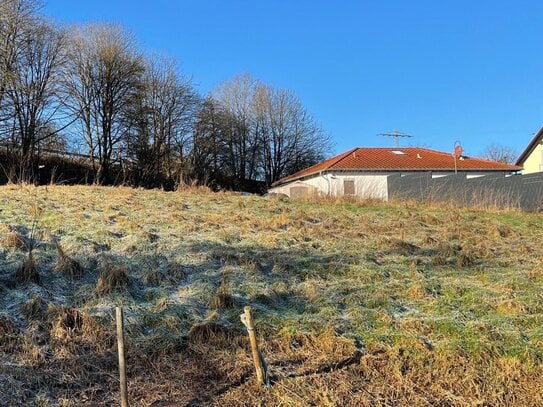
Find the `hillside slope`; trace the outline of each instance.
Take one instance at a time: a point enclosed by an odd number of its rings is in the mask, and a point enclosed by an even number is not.
[[[133,405],[276,405],[542,405],[543,356],[543,216],[518,212],[488,212],[377,203],[333,202],[298,202],[200,190],[168,192],[102,187],[28,187],[8,186],[0,188],[0,390],[4,394],[0,404],[75,405],[116,402],[118,388],[113,314],[115,305],[124,305],[127,323],[129,394]],[[259,339],[273,381],[267,390],[256,385],[245,330],[238,319],[244,305],[253,306]],[[29,246],[34,246],[30,261],[27,254]]]

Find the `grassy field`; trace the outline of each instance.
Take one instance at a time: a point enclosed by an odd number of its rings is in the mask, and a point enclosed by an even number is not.
[[[125,306],[129,388],[132,406],[201,405],[331,406],[398,405],[543,405],[543,216],[513,211],[485,211],[370,202],[294,201],[193,190],[169,193],[125,188],[1,186],[0,192],[0,405],[114,405],[118,398],[114,306]],[[264,389],[256,384],[246,334],[239,317],[244,305],[252,305],[259,339],[273,383]]]

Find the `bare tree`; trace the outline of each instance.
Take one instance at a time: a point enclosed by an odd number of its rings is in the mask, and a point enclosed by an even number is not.
[[[111,166],[116,154],[122,154],[119,148],[126,135],[127,107],[133,104],[133,100],[138,94],[144,69],[143,57],[137,48],[135,41],[122,27],[117,25],[100,24],[77,27],[72,30],[72,43],[70,49],[70,62],[68,79],[65,85],[70,95],[72,111],[77,113],[79,118],[79,128],[83,133],[96,173],[96,183],[103,183],[111,180]]]
[[[483,153],[483,157],[487,159],[495,161],[510,164],[514,164],[519,154],[515,149],[511,147],[493,143],[488,146]]]
[[[60,80],[65,64],[65,36],[63,32],[40,18],[35,18],[29,26],[20,28],[24,33],[24,45],[18,52],[15,59],[11,63],[10,71],[5,81],[4,97],[12,111],[11,118],[7,125],[11,128],[10,140],[11,144],[17,147],[19,154],[19,172],[18,179],[29,182],[35,175],[36,160],[39,154],[38,147],[49,139],[55,136],[61,128],[55,122],[62,118],[58,113],[62,105],[62,93],[60,87]]]
[[[242,182],[257,178],[259,147],[257,137],[252,133],[253,127],[253,98],[257,82],[251,75],[243,74],[225,82],[219,86],[214,95],[224,112],[223,119],[227,122],[223,123],[223,132],[225,152],[228,158],[225,170],[229,176]]]
[[[193,135],[191,160],[192,173],[196,180],[203,184],[214,183],[223,183],[223,178],[228,175],[226,170],[228,166],[227,162],[232,154],[228,153],[228,138],[224,135],[228,133],[227,124],[232,120],[227,117],[228,113],[222,109],[218,101],[209,96],[203,102],[196,113]]]
[[[313,164],[320,160],[330,145],[329,140],[303,106],[299,99],[290,91],[275,88],[257,81],[249,75],[242,75],[224,83],[204,103],[198,113],[194,133],[193,162],[194,170],[198,179],[214,179],[231,187],[243,188],[258,183],[268,186],[280,178]]]
[[[275,181],[291,173],[302,169],[322,159],[323,153],[328,149],[330,144],[329,140],[303,106],[298,98],[291,91],[273,88],[267,85],[259,85],[254,96],[253,108],[255,112],[255,133],[259,139],[262,153],[261,162],[265,180],[268,187]]]
[[[179,74],[174,61],[153,56],[145,60],[131,35],[120,25],[96,24],[77,26],[65,31],[58,29],[38,15],[41,0],[0,0],[0,140],[18,154],[22,172],[31,177],[41,149],[66,150],[67,143],[84,145],[89,154],[97,183],[113,182],[114,169],[127,170],[135,184],[149,186],[164,185],[188,170],[200,180],[215,180],[228,187],[241,188],[251,185],[269,185],[278,179],[317,161],[328,146],[328,140],[294,93],[261,83],[248,74],[236,76],[220,85],[203,103],[192,87],[191,81]],[[65,128],[72,130],[71,138],[63,138]]]
[[[127,138],[128,154],[135,164],[135,168],[138,173],[138,183],[148,186],[155,186],[160,185],[161,179],[165,177],[170,184],[179,173],[185,156],[188,152],[190,141],[190,134],[193,127],[194,115],[199,99],[189,79],[179,74],[174,60],[166,57],[153,56],[148,59],[139,94],[135,99],[129,119],[130,131]]]
[[[26,45],[26,40],[29,39],[29,28],[32,26],[35,15],[39,7],[39,2],[31,0],[0,0],[0,137],[5,136],[8,129],[7,120],[13,117],[13,110],[10,104],[6,102],[5,98],[8,87],[12,81],[16,63],[22,51]]]

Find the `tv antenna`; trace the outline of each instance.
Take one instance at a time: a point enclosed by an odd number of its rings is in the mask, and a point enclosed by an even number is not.
[[[413,136],[411,135],[399,132],[396,130],[392,131],[394,132],[382,133],[378,133],[379,136],[391,137],[394,139],[394,143],[395,147],[399,147],[399,139],[402,138],[412,138]]]

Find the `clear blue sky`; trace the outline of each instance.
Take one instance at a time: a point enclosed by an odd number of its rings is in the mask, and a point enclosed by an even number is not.
[[[335,153],[357,146],[388,146],[393,142],[375,134],[396,129],[417,136],[401,145],[418,145],[451,152],[456,139],[461,141],[467,154],[478,155],[492,142],[510,146],[521,152],[543,123],[543,1],[403,1],[237,0],[151,0],[147,1],[109,0],[46,0],[45,13],[62,22],[108,21],[121,23],[133,31],[144,48],[170,53],[178,59],[184,73],[192,76],[199,92],[206,94],[220,82],[240,73],[249,72],[262,81],[293,90],[335,142]]]

